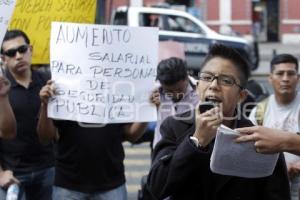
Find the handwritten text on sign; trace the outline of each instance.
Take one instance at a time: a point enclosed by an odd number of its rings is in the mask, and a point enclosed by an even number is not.
[[[71,120],[90,123],[106,123],[156,121],[156,109],[149,101],[150,94],[153,90],[156,74],[158,45],[158,28],[150,28],[115,26],[93,25],[66,23],[52,23],[50,48],[51,52],[50,56],[51,60],[50,64],[52,76],[56,84],[56,96],[49,101],[48,114],[51,118]]]
[[[49,45],[51,22],[56,21],[66,22],[87,23],[94,23],[95,19],[96,7],[96,0],[17,0],[16,8],[9,26],[11,29],[14,28],[20,29],[26,32],[30,36],[31,42],[34,48],[33,54],[33,58],[32,62],[35,64],[45,64],[49,63]]]
[[[13,12],[15,5],[15,0],[0,0],[0,46],[2,43],[2,41],[5,35],[7,29],[8,23]]]

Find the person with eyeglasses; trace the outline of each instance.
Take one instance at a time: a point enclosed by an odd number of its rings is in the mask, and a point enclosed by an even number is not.
[[[274,93],[264,100],[257,104],[251,112],[249,118],[255,125],[260,125],[271,128],[275,128],[296,133],[300,131],[300,92],[297,91],[297,86],[300,79],[298,72],[298,61],[296,57],[290,54],[278,54],[270,62],[271,70],[268,80],[273,87]],[[291,192],[292,200],[298,200],[299,198],[298,190],[300,189],[300,157],[289,153],[284,153],[291,185]]]
[[[39,96],[39,92],[46,83],[48,79],[46,75],[38,71],[31,69],[33,48],[27,35],[22,30],[10,30],[6,32],[1,48],[1,56],[5,70],[4,74],[11,83],[11,88],[8,94],[9,101],[16,119],[17,129],[17,136],[12,140],[0,140],[0,144],[1,164],[4,170],[12,172],[13,177],[20,182],[20,198],[26,197],[27,200],[44,199],[42,200],[52,199],[52,188],[54,177],[54,159],[53,144],[43,145],[39,142],[37,131],[38,116],[41,104]]]
[[[172,199],[177,199],[226,200],[230,199],[255,200],[261,199],[276,200],[289,200],[290,198],[288,179],[284,157],[280,154],[274,171],[270,176],[259,178],[247,178],[223,175],[212,172],[210,168],[210,160],[218,127],[222,124],[232,129],[242,127],[252,126],[252,123],[242,115],[238,115],[238,104],[246,98],[248,92],[244,89],[250,75],[248,62],[234,49],[220,44],[217,44],[212,46],[200,69],[199,78],[197,89],[201,103],[194,109],[178,115],[175,117],[168,117],[162,124],[160,130],[162,135],[162,139],[156,146],[153,153],[153,163],[148,176],[147,185],[147,190],[154,199],[163,199],[169,197]],[[200,113],[199,108],[203,103],[209,101],[216,106]]]

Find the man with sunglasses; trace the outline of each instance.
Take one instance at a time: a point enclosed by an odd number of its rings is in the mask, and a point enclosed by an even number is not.
[[[40,108],[39,90],[46,84],[47,77],[40,72],[31,69],[31,62],[33,49],[31,45],[28,37],[22,30],[9,30],[5,36],[1,48],[1,56],[5,70],[4,74],[11,83],[11,89],[9,93],[9,99],[11,106],[16,118],[17,126],[17,134],[16,138],[10,141],[0,140],[1,164],[5,170],[11,170],[18,181],[20,181],[20,197],[25,196],[27,200],[33,200],[40,199],[47,200],[52,198],[52,189],[54,174],[54,156],[52,144],[44,145],[40,144],[36,130],[37,128],[38,115]]]
[[[252,126],[252,123],[241,115],[238,115],[238,103],[243,101],[247,95],[245,88],[249,74],[250,67],[243,57],[233,49],[222,45],[217,44],[211,47],[210,51],[202,64],[197,88],[201,103],[208,101],[213,103],[216,106],[200,113],[199,108],[180,114],[175,117],[168,117],[162,124],[160,130],[162,135],[162,139],[157,145],[154,150],[153,157],[153,163],[148,178],[147,185],[149,193],[156,199],[163,199],[169,196],[173,199],[229,200],[233,199],[252,200],[266,199],[271,200],[286,200],[290,199],[288,178],[286,171],[286,167],[283,155],[280,155],[273,174],[267,177],[259,178],[248,178],[229,176],[213,173],[210,168],[210,160],[218,127],[222,124],[233,129],[239,127]]]

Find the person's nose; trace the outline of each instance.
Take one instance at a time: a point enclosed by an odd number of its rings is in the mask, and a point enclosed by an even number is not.
[[[290,77],[289,78],[288,73],[284,73],[282,79],[282,80],[287,81],[289,81]]]
[[[218,77],[215,77],[211,83],[210,84],[210,88],[218,88],[219,86],[218,81]]]
[[[16,56],[16,59],[21,59],[23,56],[23,54],[17,51],[16,54],[15,58]]]

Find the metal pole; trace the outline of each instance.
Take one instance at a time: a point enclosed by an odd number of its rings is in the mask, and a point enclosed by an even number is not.
[[[276,49],[273,49],[272,54],[274,58],[277,54],[277,53]]]
[[[106,0],[97,0],[96,3],[96,14],[95,23],[98,24],[104,24],[105,22],[106,9],[105,11]]]

